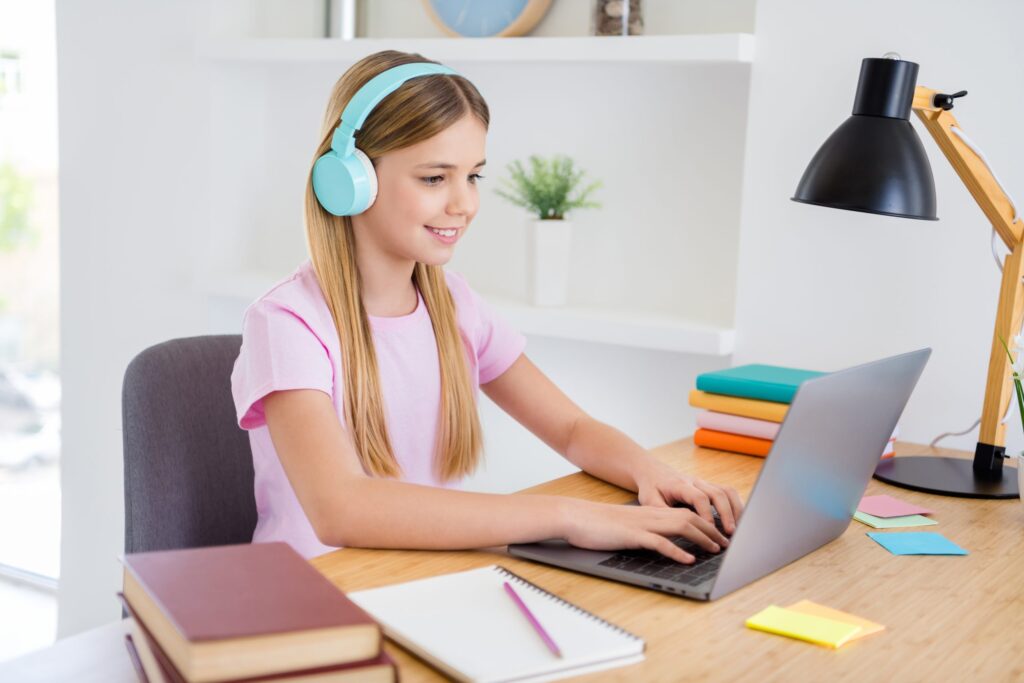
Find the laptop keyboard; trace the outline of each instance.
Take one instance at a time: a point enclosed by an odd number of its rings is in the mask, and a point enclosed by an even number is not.
[[[600,565],[667,581],[686,583],[692,585],[698,585],[714,576],[721,564],[723,552],[713,553],[705,550],[691,541],[682,537],[668,537],[676,546],[695,556],[695,562],[691,564],[678,563],[657,552],[645,549],[624,550],[599,563]],[[724,533],[720,520],[715,516],[716,527]]]

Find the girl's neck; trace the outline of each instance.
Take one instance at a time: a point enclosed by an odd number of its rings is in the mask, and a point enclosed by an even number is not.
[[[418,306],[418,294],[412,278],[416,262],[383,264],[379,263],[359,263],[361,298],[368,315],[379,317],[397,317],[411,314]]]

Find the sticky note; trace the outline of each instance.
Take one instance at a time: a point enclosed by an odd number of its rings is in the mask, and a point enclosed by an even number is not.
[[[884,529],[921,526],[930,525],[937,525],[936,521],[918,514],[914,515],[903,516],[884,518],[857,511],[853,517],[857,521],[877,529]]]
[[[854,615],[818,604],[808,600],[802,600],[785,608],[788,610],[825,618],[862,627],[860,631],[849,639],[854,640],[882,631],[886,627],[882,625]]]
[[[868,532],[867,535],[895,555],[965,555],[969,553],[945,537],[941,534],[933,532],[894,532],[886,533]]]
[[[857,509],[862,512],[884,518],[922,514],[931,514],[932,510],[898,500],[887,495],[877,495],[875,496],[867,496],[862,499]]]
[[[792,611],[772,604],[745,621],[747,627],[835,648],[839,647],[851,639],[862,630],[862,626],[842,622],[819,616]]]

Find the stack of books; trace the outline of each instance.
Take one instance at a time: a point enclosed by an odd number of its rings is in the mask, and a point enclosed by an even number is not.
[[[286,543],[262,543],[127,554],[124,560],[124,588],[120,595],[131,618],[125,644],[143,683],[310,682],[324,683],[391,682],[398,679],[395,664],[383,650],[380,626]]]
[[[821,372],[768,365],[751,364],[698,375],[696,389],[691,391],[689,400],[690,406],[705,409],[698,413],[694,444],[704,447],[763,457],[767,456],[797,389],[803,381],[826,374]],[[880,457],[887,458],[894,456],[894,446],[898,433],[897,428],[887,443]]]

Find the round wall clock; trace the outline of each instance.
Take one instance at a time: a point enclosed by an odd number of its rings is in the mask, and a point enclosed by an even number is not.
[[[499,37],[521,36],[530,32],[544,16],[551,4],[551,0],[423,0],[428,13],[434,21],[449,36],[474,37]]]

